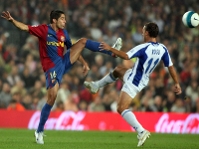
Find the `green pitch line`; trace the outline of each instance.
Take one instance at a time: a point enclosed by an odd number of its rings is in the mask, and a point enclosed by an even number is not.
[[[34,130],[16,129],[0,129],[0,149],[132,149],[137,148],[137,142],[136,133],[124,132],[113,132],[91,131],[82,131],[84,132],[76,131],[53,131],[47,130],[45,131],[46,137],[44,137],[45,145],[39,145],[35,143]],[[151,137],[147,140],[145,144],[139,148],[146,149],[195,149],[199,148],[199,135],[183,134],[160,134],[152,133]]]

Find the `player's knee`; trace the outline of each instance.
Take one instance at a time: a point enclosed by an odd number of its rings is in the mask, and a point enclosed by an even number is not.
[[[120,65],[116,67],[113,72],[114,77],[118,78],[119,76],[119,78],[123,76],[123,72],[122,74],[124,67]]]
[[[87,40],[87,38],[80,38],[78,41],[78,43],[85,45]]]
[[[121,65],[119,65],[115,67],[115,71],[118,72],[122,70],[123,68],[123,66]]]

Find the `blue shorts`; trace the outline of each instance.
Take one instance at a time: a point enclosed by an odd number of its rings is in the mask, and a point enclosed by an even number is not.
[[[46,87],[47,89],[50,88],[54,87],[57,82],[60,84],[62,79],[63,75],[69,71],[73,65],[72,63],[71,65],[70,58],[70,49],[68,49],[62,60],[56,63],[54,67],[50,69],[45,72],[46,82]]]

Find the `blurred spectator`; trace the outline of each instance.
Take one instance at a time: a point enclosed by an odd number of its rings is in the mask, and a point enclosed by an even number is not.
[[[79,98],[77,91],[73,90],[75,91],[72,91],[68,99],[68,100],[65,101],[64,106],[64,110],[68,111],[72,111],[77,112],[78,110],[78,104],[80,99]]]
[[[0,108],[7,108],[7,107],[9,104],[12,98],[10,92],[10,85],[7,83],[3,83],[2,87],[2,91],[0,93]]]
[[[132,37],[133,41],[137,44],[140,44],[143,40],[142,31],[142,27],[140,26],[141,27],[137,27],[135,32],[133,33]]]
[[[23,111],[25,110],[25,108],[22,104],[22,97],[20,92],[15,92],[14,94],[13,92],[12,99],[9,104],[7,108],[7,110],[10,110]]]
[[[92,95],[89,90],[85,88],[86,89],[82,89],[79,94],[79,96],[81,100],[82,101],[86,101],[84,102],[88,103],[92,102]]]
[[[152,21],[156,23],[157,23],[158,27],[159,27],[159,31],[160,33],[163,32],[164,24],[164,22],[161,17],[159,13],[157,14],[155,14],[155,18],[150,21]]]
[[[90,33],[92,38],[97,41],[102,38],[102,32],[99,28],[97,23],[98,23],[95,19],[91,24],[90,29]]]
[[[176,98],[174,92],[173,92],[169,90],[167,93],[167,96],[163,104],[164,106],[164,111],[167,112],[171,112],[171,109],[175,102]]]
[[[100,67],[99,72],[101,76],[104,76],[110,72],[113,71],[113,66],[112,62],[106,62],[104,66]]]
[[[7,108],[8,111],[25,111],[25,108],[19,103],[15,100],[11,100]]]
[[[196,104],[195,104],[193,109],[192,112],[197,113],[199,113],[199,97],[196,101]]]
[[[112,90],[109,95],[109,96],[112,100],[109,101],[110,103],[110,110],[113,112],[117,112],[117,103],[119,98],[119,94],[118,94],[117,90]],[[110,102],[110,101],[111,101],[112,102]]]
[[[163,107],[162,103],[163,101],[161,96],[157,95],[156,97],[155,95],[154,102],[151,107],[154,112],[163,112]]]
[[[29,92],[33,97],[37,97],[41,99],[44,95],[46,92],[46,91],[42,86],[41,82],[38,80],[36,81],[35,82],[35,83],[33,87],[29,90]]]
[[[196,104],[196,100],[199,98],[199,89],[198,82],[194,81],[191,81],[191,83],[186,89],[186,95],[190,97],[192,106],[193,106]]]
[[[104,104],[105,111],[116,111],[117,107],[113,107],[113,102],[117,102],[119,97],[119,95],[117,91],[117,90],[112,87],[111,87],[110,92],[106,95],[108,96],[104,96],[104,98],[102,100],[103,106]],[[112,85],[108,85],[110,86]]]
[[[57,112],[61,112],[64,111],[64,103],[62,101],[58,101],[58,103],[57,101],[55,105],[57,106],[53,109],[53,111]]]
[[[183,100],[181,98],[177,98],[175,102],[175,104],[173,104],[171,108],[171,112],[183,113],[187,111],[186,110],[183,104]]]
[[[21,102],[23,106],[24,106],[26,110],[32,110],[32,102],[33,100],[30,94],[26,94],[22,99]]]
[[[35,62],[32,54],[28,54],[25,61],[25,65],[24,66],[29,69],[29,73],[31,74],[35,71],[36,67],[36,62]]]
[[[87,111],[88,109],[88,103],[86,101],[82,100],[81,99],[78,105],[79,110],[82,111]]]
[[[34,97],[32,98],[31,109],[33,110],[37,110],[37,107],[40,99],[38,97]]]
[[[69,87],[67,83],[66,82],[62,82],[60,85],[60,88],[58,92],[56,101],[63,101],[61,102],[65,103],[66,99],[67,101],[71,93],[69,89]]]
[[[8,75],[7,80],[10,85],[13,86],[20,80],[19,73],[17,66],[13,66],[15,67],[12,67],[11,73]]]
[[[89,104],[88,109],[89,112],[100,112],[105,111],[105,109],[104,105],[103,105],[101,100],[102,100],[99,96],[95,98],[93,102]]]
[[[164,89],[165,91],[163,79],[161,78],[157,78],[154,85],[155,85],[155,94],[160,96],[164,95]]]
[[[40,99],[37,105],[36,109],[41,111],[43,107],[47,100],[47,95],[46,95]]]
[[[25,85],[24,87],[28,90],[33,86],[35,81],[33,77],[31,75],[30,71],[28,67],[25,67],[21,75],[21,79],[24,81]]]
[[[153,92],[149,89],[148,89],[144,92],[146,93],[142,96],[141,100],[141,104],[140,111],[149,111],[147,112],[152,111],[153,111],[152,106],[151,106],[153,102]]]
[[[21,80],[20,80],[15,84],[16,85],[12,87],[11,90],[11,94],[15,94],[13,93],[18,92],[23,96],[27,94],[27,90],[28,89],[24,88],[24,82]]]

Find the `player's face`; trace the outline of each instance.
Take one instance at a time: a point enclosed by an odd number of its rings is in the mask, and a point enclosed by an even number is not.
[[[142,30],[142,35],[144,39],[144,42],[146,42],[146,40],[148,33],[146,30],[146,29],[145,25]]]
[[[65,15],[63,14],[61,14],[60,19],[59,17],[56,23],[57,27],[61,29],[64,29],[65,28],[66,20]]]

